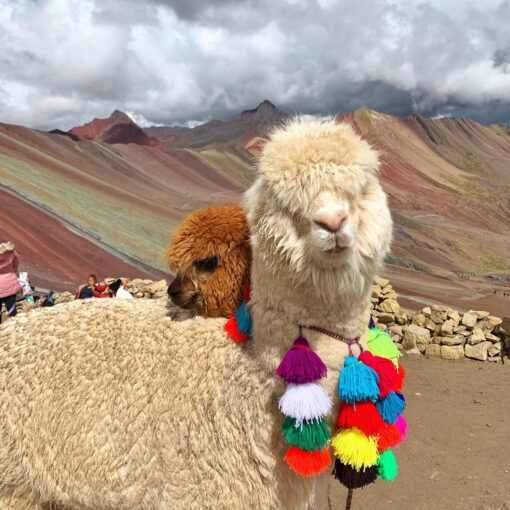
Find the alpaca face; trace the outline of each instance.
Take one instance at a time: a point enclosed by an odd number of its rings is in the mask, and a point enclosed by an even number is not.
[[[176,276],[168,289],[168,295],[175,305],[207,317],[226,317],[239,306],[243,298],[243,284],[249,282],[251,263],[251,248],[249,243],[247,222],[244,210],[236,205],[221,205],[201,209],[193,212],[185,218],[173,236],[167,252],[167,263]]]
[[[340,279],[363,282],[378,268],[388,251],[391,239],[392,223],[385,195],[378,181],[376,173],[379,165],[377,153],[346,124],[337,124],[333,119],[305,121],[297,119],[274,133],[264,148],[259,165],[258,179],[244,196],[256,257],[261,259],[267,268],[301,282],[313,281],[315,287],[338,287]]]

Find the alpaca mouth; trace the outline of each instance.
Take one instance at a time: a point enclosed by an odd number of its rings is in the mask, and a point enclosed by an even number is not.
[[[338,245],[328,250],[326,250],[326,253],[333,254],[338,254],[344,252],[349,247],[345,246],[338,246]]]

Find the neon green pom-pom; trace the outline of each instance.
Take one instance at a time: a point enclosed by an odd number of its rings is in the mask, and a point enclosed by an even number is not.
[[[389,334],[376,328],[371,328],[369,331],[367,341],[367,349],[374,355],[389,359],[398,367],[398,358],[402,355],[393,341],[393,340]]]
[[[377,466],[378,468],[378,476],[382,479],[391,481],[395,479],[398,474],[398,466],[397,461],[392,450],[388,449],[380,454]]]
[[[282,426],[282,433],[287,444],[298,447],[306,451],[314,451],[322,449],[328,442],[331,436],[329,427],[324,419],[305,420],[301,424],[297,424],[296,420],[290,417],[286,417]]]

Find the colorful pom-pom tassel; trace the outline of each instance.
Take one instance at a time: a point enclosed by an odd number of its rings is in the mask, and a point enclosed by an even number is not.
[[[367,468],[363,470],[357,470],[348,465],[343,463],[338,459],[336,459],[332,475],[346,487],[349,489],[358,489],[373,483],[377,479],[378,471],[375,466]]]
[[[367,435],[374,435],[386,425],[374,404],[375,403],[368,401],[353,404],[344,402],[341,405],[338,417],[337,425],[342,428],[348,428],[355,427],[363,432]]]
[[[374,328],[369,330],[367,341],[367,349],[374,355],[389,359],[394,363],[395,367],[398,367],[398,358],[402,355],[389,334],[378,329]]]
[[[388,396],[379,400],[375,404],[384,421],[390,424],[394,424],[399,414],[401,414],[405,408],[405,402],[402,396],[392,391]]]
[[[378,451],[382,452],[395,447],[403,441],[403,437],[402,435],[395,425],[385,424],[385,428],[381,429],[377,435],[377,439]]]
[[[358,470],[365,469],[375,465],[378,457],[377,442],[373,436],[368,436],[356,428],[340,430],[332,439],[331,444],[337,457],[342,462]]]
[[[288,383],[302,384],[312,382],[327,376],[327,367],[318,355],[310,348],[307,340],[303,337],[299,337],[294,342],[292,348],[288,350],[277,369],[276,374]]]
[[[306,451],[292,445],[287,451],[284,458],[290,468],[298,474],[304,477],[309,477],[314,476],[323,472],[331,465],[331,455],[327,447],[317,451]]]
[[[395,386],[398,376],[398,372],[394,364],[391,360],[378,356],[374,356],[370,351],[364,351],[359,355],[358,360],[371,368],[377,373],[379,380],[379,388],[380,392],[379,397],[385,397],[392,391],[394,391]]]
[[[303,421],[302,423],[298,423],[294,418],[286,417],[282,426],[282,433],[287,444],[298,447],[303,450],[310,451],[320,450],[326,446],[331,436],[329,427],[324,419]]]
[[[238,328],[238,331],[247,335],[250,335],[252,330],[252,317],[251,312],[248,307],[246,302],[243,302],[235,312],[235,316]]]
[[[240,331],[237,322],[236,317],[233,313],[228,319],[225,324],[224,329],[228,336],[237,343],[241,344],[246,342],[249,338],[248,334],[244,333]]]
[[[299,384],[294,384],[290,383],[287,387],[286,391],[279,400],[279,407],[282,413],[286,416],[295,418],[299,424],[305,420],[320,419],[327,415],[331,409],[332,403],[326,391],[319,385],[315,383]]]
[[[338,393],[342,400],[352,403],[368,400],[376,401],[379,395],[378,378],[376,372],[366,365],[357,360],[354,356],[350,355],[345,360],[343,369],[340,374],[340,378],[338,384]]]
[[[399,391],[403,390],[404,380],[406,376],[406,371],[404,367],[400,363],[398,364],[397,379],[395,383],[395,387],[394,389],[395,391]]]
[[[399,415],[394,425],[399,431],[402,436],[402,439],[405,440],[407,436],[407,430],[408,426],[406,418],[403,415]]]
[[[378,470],[378,476],[382,479],[393,481],[398,474],[398,465],[396,459],[392,450],[386,450],[380,454],[377,466]]]

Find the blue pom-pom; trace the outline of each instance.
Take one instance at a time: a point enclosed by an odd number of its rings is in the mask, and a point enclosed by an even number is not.
[[[235,316],[239,331],[247,335],[251,335],[252,327],[252,317],[251,312],[245,301],[240,306],[235,312]]]
[[[399,414],[402,414],[405,408],[405,401],[402,395],[394,392],[391,392],[388,396],[379,400],[375,404],[381,416],[385,422],[390,424],[394,424],[397,419]]]
[[[359,361],[353,356],[348,356],[345,360],[343,369],[341,372],[338,384],[338,393],[341,399],[349,403],[354,403],[369,400],[375,402],[379,396],[378,377],[377,373],[371,368]]]

